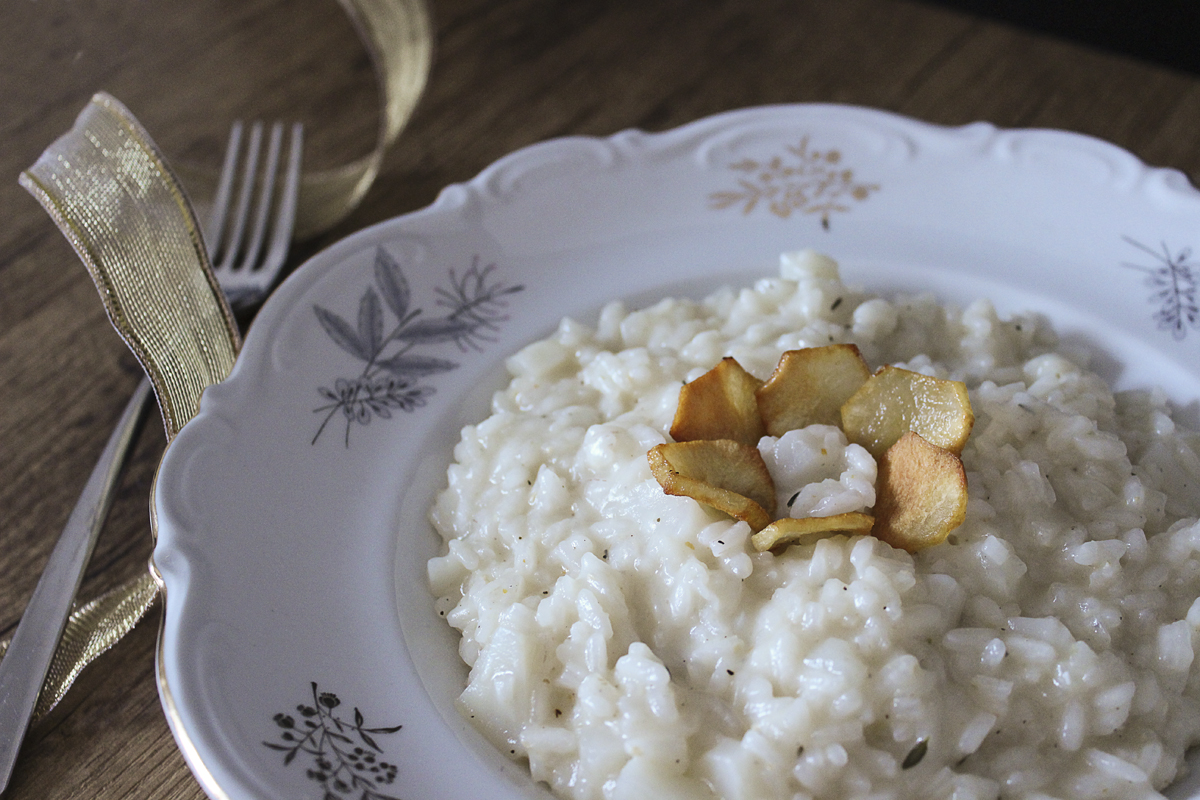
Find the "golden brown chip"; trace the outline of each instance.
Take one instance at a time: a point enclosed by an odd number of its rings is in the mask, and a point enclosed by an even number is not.
[[[748,523],[753,531],[758,531],[770,524],[775,508],[776,500],[774,484],[758,449],[729,439],[719,439],[661,444],[651,449],[647,455],[651,470],[666,494],[689,497]]]
[[[841,408],[842,427],[850,442],[860,444],[878,459],[909,430],[917,433],[929,442],[958,454],[965,444],[975,421],[965,385],[960,382],[936,378],[891,366],[885,366],[863,384]]]
[[[870,533],[874,524],[874,518],[870,515],[859,512],[848,512],[824,517],[792,518],[782,518],[772,523],[751,537],[752,544],[758,551],[781,550],[793,544],[807,544],[829,536],[840,534],[851,535],[864,535]]]
[[[967,484],[962,462],[955,453],[930,443],[916,433],[907,432],[885,453],[878,463],[877,497],[873,535],[893,546],[912,552],[940,543],[965,519],[967,500]]]
[[[682,387],[670,435],[678,442],[701,440],[729,439],[755,447],[764,432],[754,391],[763,383],[750,374],[732,357],[726,357],[711,370]]]
[[[767,434],[778,437],[791,430],[803,428],[813,424],[841,425],[841,407],[872,375],[857,346],[850,344],[835,344],[826,346],[787,351],[782,356],[773,374],[756,392],[759,409]]]

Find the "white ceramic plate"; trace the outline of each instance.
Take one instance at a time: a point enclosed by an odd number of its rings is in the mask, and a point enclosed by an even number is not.
[[[503,358],[552,330],[564,314],[591,320],[604,302],[621,296],[634,304],[673,294],[700,296],[724,282],[743,284],[776,271],[779,252],[812,246],[840,260],[846,281],[882,292],[927,288],[956,303],[987,295],[1002,312],[1034,308],[1051,315],[1064,338],[1093,350],[1104,375],[1120,385],[1162,384],[1194,425],[1200,389],[1200,267],[1190,253],[1200,236],[1200,196],[1178,172],[1148,168],[1127,152],[1084,136],[1052,131],[1002,131],[983,123],[950,130],[862,108],[808,105],[759,108],[724,114],[661,134],[625,132],[608,139],[571,138],[542,143],[505,157],[468,184],[448,187],[431,207],[357,233],[314,258],[279,289],[255,323],[230,379],[205,393],[200,413],[181,433],[162,461],[155,499],[159,537],[153,560],[166,585],[166,614],[158,658],[163,700],[176,737],[206,791],[215,798],[403,798],[407,800],[463,800],[549,797],[523,770],[495,752],[453,709],[466,672],[457,655],[457,635],[434,613],[424,567],[439,545],[426,517],[462,425],[485,416],[490,393],[503,384]],[[1175,797],[1197,797],[1193,788],[1175,787]]]

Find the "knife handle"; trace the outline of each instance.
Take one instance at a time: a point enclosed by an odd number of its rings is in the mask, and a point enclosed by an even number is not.
[[[21,745],[95,543],[111,506],[120,475],[152,404],[149,381],[142,379],[122,414],[88,480],[49,559],[0,665],[0,794],[7,786]]]

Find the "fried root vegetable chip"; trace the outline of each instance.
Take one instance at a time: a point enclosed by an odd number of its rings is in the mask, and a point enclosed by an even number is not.
[[[777,520],[751,536],[751,542],[757,551],[780,550],[794,544],[807,544],[829,536],[840,534],[851,535],[864,535],[870,533],[875,521],[872,516],[861,512],[849,512],[825,517],[785,518]]]
[[[670,434],[678,442],[701,440],[729,439],[755,447],[764,432],[755,392],[763,382],[749,374],[733,357],[726,357],[712,369],[692,382],[685,384],[681,390],[677,408]]]
[[[835,344],[826,346],[787,351],[782,356],[773,374],[756,392],[759,409],[767,435],[778,437],[791,430],[803,428],[813,424],[841,425],[841,407],[872,375],[857,346],[850,344]]]
[[[958,454],[967,440],[974,422],[974,417],[965,385],[960,382],[936,378],[891,366],[885,366],[867,380],[841,407],[842,427],[850,442],[860,444],[878,459],[908,431],[916,432],[928,442]]]
[[[893,546],[912,552],[941,543],[965,518],[967,502],[967,483],[962,463],[957,454],[930,443],[916,433],[908,432],[886,451],[878,464],[877,494],[873,535]]]
[[[666,494],[689,497],[748,523],[753,531],[757,532],[771,523],[776,501],[774,483],[756,447],[725,439],[660,444],[649,451],[647,456],[652,472]]]

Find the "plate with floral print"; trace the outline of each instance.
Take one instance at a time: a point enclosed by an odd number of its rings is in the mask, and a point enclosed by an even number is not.
[[[429,521],[429,508],[445,477],[461,428],[487,416],[491,394],[505,384],[505,359],[554,330],[564,315],[588,322],[613,298],[634,306],[669,296],[701,297],[723,284],[746,285],[777,272],[778,254],[810,247],[835,257],[847,282],[876,292],[931,291],[950,303],[989,297],[1001,313],[1031,310],[1051,316],[1063,340],[1092,352],[1104,377],[1119,386],[1160,386],[1193,426],[1200,392],[1200,261],[1200,195],[1178,171],[1150,168],[1116,146],[1065,131],[1000,130],[984,122],[950,129],[860,107],[795,105],[736,110],[665,132],[555,139],[512,153],[464,184],[447,187],[432,206],[358,232],[315,256],[286,281],[262,309],[228,380],[205,391],[200,410],[164,454],[153,500],[158,539],[152,561],[166,591],[158,664],[162,698],[174,735],[203,788],[213,798],[508,800],[551,797],[521,763],[494,749],[456,710],[467,672],[458,655],[458,636],[435,611],[425,565],[443,547]],[[1170,797],[1199,797],[1195,789],[1179,784]]]

